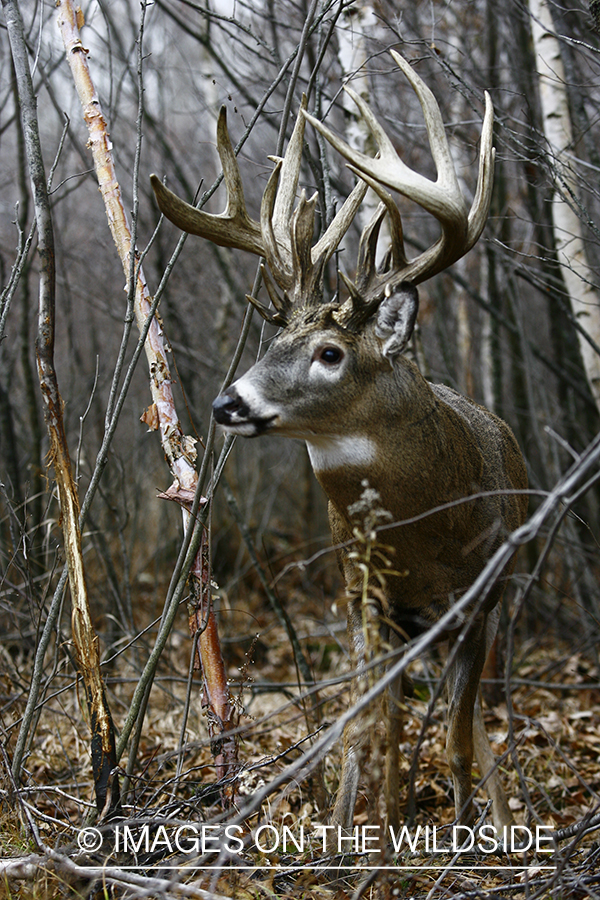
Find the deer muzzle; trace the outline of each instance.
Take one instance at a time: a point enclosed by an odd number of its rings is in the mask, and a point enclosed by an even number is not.
[[[260,435],[268,431],[275,417],[274,415],[262,415],[252,410],[248,404],[233,385],[215,399],[213,403],[213,412],[216,422],[231,433],[247,437],[252,437]]]
[[[215,419],[218,423],[224,426],[230,426],[240,419],[245,420],[249,417],[249,408],[234,391],[229,390],[216,398],[213,403],[213,411]]]

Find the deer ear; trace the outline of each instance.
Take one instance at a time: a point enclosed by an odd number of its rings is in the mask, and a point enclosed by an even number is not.
[[[378,309],[375,331],[376,336],[383,341],[383,354],[391,363],[405,348],[412,335],[418,310],[418,293],[416,287],[408,282],[403,282],[396,286],[387,285],[385,289],[385,297]]]

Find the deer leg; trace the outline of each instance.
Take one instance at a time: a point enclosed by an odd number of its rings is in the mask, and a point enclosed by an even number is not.
[[[365,742],[368,736],[368,713],[362,712],[355,716],[345,727],[343,739],[342,768],[339,785],[330,823],[346,830],[352,829],[354,812]],[[361,597],[349,599],[347,615],[347,627],[351,664],[356,673],[351,682],[350,702],[353,706],[359,700],[365,685],[364,677],[361,672],[365,665],[366,650],[363,623]]]
[[[514,824],[514,820],[510,811],[495,757],[491,748],[488,736],[484,724],[481,699],[481,692],[479,689],[474,709],[473,730],[474,752],[482,779],[486,779],[485,784],[485,789],[492,802],[492,814],[493,822],[497,832],[501,832],[504,827]],[[498,623],[500,610],[498,605],[488,617],[486,628],[486,652],[493,645]]]
[[[399,795],[400,791],[399,754],[399,745],[402,737],[404,698],[403,676],[402,672],[388,687],[386,697],[386,713],[385,717],[387,736],[386,763],[386,796],[388,825],[398,830],[400,826]],[[396,636],[392,633],[390,639],[391,646],[398,646],[399,642]]]
[[[482,779],[485,779],[485,789],[492,802],[492,815],[494,826],[497,832],[501,834],[504,827],[514,824],[514,820],[509,809],[508,804],[495,757],[491,748],[488,736],[484,725],[480,693],[478,693],[474,709],[473,732],[474,752]]]
[[[473,733],[474,710],[479,688],[479,681],[485,660],[486,647],[485,632],[485,620],[477,619],[460,642],[457,654],[448,672],[447,680],[449,704],[448,713],[448,727],[446,745],[447,758],[452,773],[454,785],[456,815],[461,824],[470,825],[473,819],[472,796],[472,767],[474,746]]]
[[[479,682],[488,649],[494,638],[499,614],[494,610],[486,621],[477,620],[462,642],[455,660],[448,674],[449,712],[448,717],[447,754],[454,781],[456,812],[463,824],[470,824],[473,818],[471,797],[472,789],[472,762],[475,755],[482,778],[486,779],[485,789],[492,802],[492,814],[494,825],[497,831],[513,822],[495,760],[484,725]]]

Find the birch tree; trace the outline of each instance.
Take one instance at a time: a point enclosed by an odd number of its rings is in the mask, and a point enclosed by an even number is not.
[[[573,135],[568,103],[565,74],[558,40],[546,0],[528,0],[532,19],[532,34],[536,60],[545,139],[555,181],[552,203],[552,218],[556,251],[574,317],[579,326],[578,336],[582,359],[596,405],[600,408],[600,308],[598,293],[592,281],[592,274],[586,257],[573,154]]]

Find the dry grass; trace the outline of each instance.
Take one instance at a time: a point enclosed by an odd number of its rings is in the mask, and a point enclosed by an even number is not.
[[[38,851],[31,836],[31,821],[44,844],[80,864],[134,865],[146,879],[167,878],[165,882],[147,881],[145,889],[113,881],[106,889],[46,860],[32,879],[5,882],[3,897],[113,896],[180,896],[185,883],[228,897],[350,897],[358,890],[366,857],[352,854],[325,872],[314,868],[326,859],[318,827],[327,821],[327,802],[337,783],[340,747],[337,743],[324,757],[321,769],[288,781],[282,790],[271,792],[243,823],[245,837],[270,824],[280,837],[285,826],[297,837],[304,829],[305,845],[300,851],[290,842],[270,853],[265,845],[275,831],[264,831],[263,853],[250,840],[240,857],[249,868],[232,872],[175,872],[167,866],[193,860],[163,843],[136,852],[81,854],[76,837],[93,812],[87,725],[81,700],[66,660],[57,669],[52,692],[47,693],[26,766],[27,772],[18,803],[5,777],[1,808],[2,857],[25,857]],[[486,714],[486,724],[502,766],[515,820],[525,825],[543,824],[557,831],[572,826],[597,809],[600,790],[600,694],[598,669],[585,655],[546,637],[521,643],[512,681],[511,703],[507,706],[502,687]],[[238,810],[301,756],[325,724],[334,721],[347,703],[346,683],[329,684],[347,669],[341,613],[308,598],[298,584],[290,599],[294,624],[317,681],[324,683],[315,706],[302,697],[288,639],[257,591],[248,595],[242,604],[224,602],[222,626],[233,691],[242,710],[236,802]],[[203,709],[200,679],[194,676],[191,710],[181,746],[181,718],[187,686],[189,642],[184,631],[176,631],[160,666],[148,711],[134,777],[124,814],[133,831],[151,820],[154,836],[162,822],[170,835],[178,824],[215,822],[225,814],[230,822],[237,811],[222,811]],[[413,897],[594,896],[598,852],[591,833],[578,840],[563,840],[554,854],[526,861],[556,868],[523,870],[523,855],[460,854],[453,863],[470,869],[443,869],[454,860],[452,853],[432,853],[421,839],[414,854],[405,848],[384,862],[397,868],[379,871],[363,895],[374,897]],[[451,781],[444,754],[443,703],[438,703],[421,742],[415,785],[416,816],[409,832],[451,824],[454,817]],[[413,751],[428,710],[429,689],[442,668],[438,652],[412,669],[416,685],[415,698],[410,699],[402,749],[402,767],[407,780]],[[382,776],[383,738],[374,722],[373,750],[359,792],[354,825],[370,826],[383,822]],[[124,655],[105,672],[115,721],[127,710],[136,677],[135,655]],[[25,684],[31,656],[14,654],[6,662],[4,679],[7,692],[17,672]],[[486,801],[480,791],[477,806],[482,812]],[[510,748],[515,748],[520,771],[516,770]],[[16,717],[20,704],[12,703],[11,714]]]

